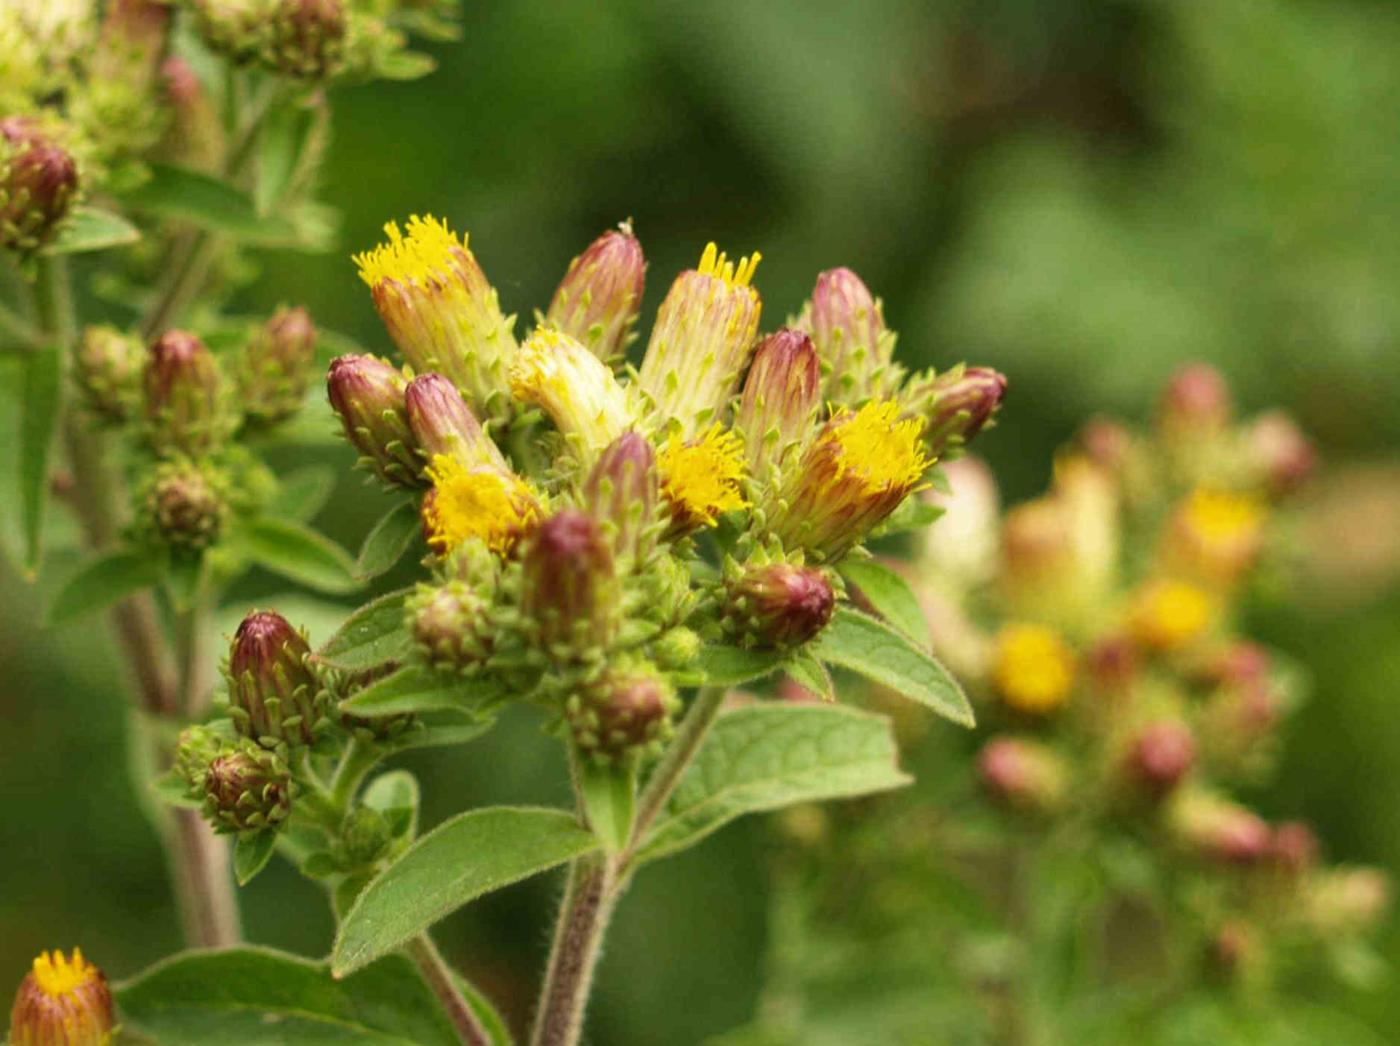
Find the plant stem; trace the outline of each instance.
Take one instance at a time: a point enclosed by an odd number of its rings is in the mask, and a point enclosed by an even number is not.
[[[426,932],[412,939],[405,945],[405,950],[444,1009],[462,1042],[471,1046],[492,1046],[492,1039],[455,982],[450,968]]]
[[[719,712],[727,691],[722,687],[701,687],[678,727],[674,738],[649,778],[639,797],[631,840],[621,862],[625,866],[642,842],[650,825],[662,811]]]
[[[348,809],[356,791],[366,775],[379,759],[379,754],[373,745],[366,744],[356,737],[352,736],[336,768],[330,784],[332,801],[343,809]]]
[[[612,857],[596,854],[575,860],[571,865],[535,1023],[532,1046],[573,1046],[579,1039],[593,975],[606,927],[617,898],[617,877]]]

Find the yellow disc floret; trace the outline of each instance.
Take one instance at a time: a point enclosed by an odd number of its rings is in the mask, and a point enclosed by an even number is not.
[[[447,553],[469,539],[480,539],[491,551],[502,555],[508,552],[539,516],[538,504],[529,486],[515,474],[491,468],[468,469],[452,458],[437,454],[426,471],[434,486],[425,504],[424,514],[431,546],[440,553]]]
[[[576,436],[588,452],[600,451],[634,424],[634,418],[626,394],[609,367],[574,338],[556,329],[541,326],[522,345],[509,374],[512,394],[519,400],[541,407],[565,436]]]
[[[371,250],[353,256],[361,279],[372,288],[391,279],[401,283],[441,280],[454,259],[454,252],[467,253],[468,245],[466,236],[460,238],[450,230],[445,220],[414,215],[408,219],[406,236],[394,220],[383,226],[389,241]]]
[[[1200,587],[1175,579],[1165,579],[1149,583],[1138,594],[1132,606],[1130,625],[1134,636],[1143,647],[1164,652],[1180,649],[1198,638],[1210,625],[1214,612],[1214,605],[1210,596]]]
[[[844,409],[838,413],[823,438],[833,441],[838,450],[834,460],[838,470],[837,480],[848,476],[859,481],[866,493],[875,494],[902,487],[911,489],[918,484],[929,465],[921,439],[923,422],[915,418],[900,419],[899,405],[894,400],[877,400],[866,404],[854,413]]]
[[[80,949],[75,948],[70,959],[60,950],[42,953],[34,959],[32,966],[35,982],[44,993],[52,997],[62,996],[70,993],[97,976],[97,968],[85,960]]]
[[[684,442],[679,434],[673,433],[657,458],[662,480],[662,492],[671,507],[675,527],[682,530],[713,525],[721,514],[747,507],[741,486],[744,474],[742,442],[735,433],[715,424],[696,440]]]
[[[1007,625],[997,637],[992,674],[993,682],[1006,704],[1017,711],[1030,714],[1047,714],[1062,707],[1070,695],[1074,679],[1074,660],[1072,652],[1054,629],[1043,625],[1022,623]]]
[[[1199,489],[1190,495],[1185,508],[1186,519],[1195,531],[1204,539],[1212,541],[1229,542],[1252,538],[1262,524],[1264,512],[1258,499],[1249,495],[1217,490]]]
[[[109,1046],[114,1022],[111,994],[105,977],[100,969],[85,960],[80,950],[75,948],[70,959],[58,950],[38,955],[17,991],[11,1012],[9,1043],[15,1046]]]
[[[761,253],[755,252],[749,256],[741,257],[737,262],[729,260],[724,252],[720,252],[714,242],[709,242],[704,249],[697,270],[701,275],[711,276],[721,279],[730,287],[749,287],[757,267],[762,257]]]

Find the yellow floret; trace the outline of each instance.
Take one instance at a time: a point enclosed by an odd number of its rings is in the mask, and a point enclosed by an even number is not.
[[[1012,624],[1003,629],[997,639],[992,676],[995,685],[1007,705],[1018,711],[1033,714],[1046,714],[1061,708],[1070,696],[1074,678],[1074,660],[1072,652],[1054,629],[1039,624]]]

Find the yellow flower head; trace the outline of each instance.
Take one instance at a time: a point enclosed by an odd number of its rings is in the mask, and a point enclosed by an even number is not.
[[[424,502],[424,518],[431,547],[442,555],[471,539],[480,539],[491,551],[501,555],[507,554],[523,534],[531,528],[539,516],[538,502],[527,483],[512,473],[487,467],[469,469],[453,458],[438,454],[431,461],[426,473],[434,485]]]
[[[929,464],[920,438],[923,424],[918,418],[899,418],[899,405],[894,400],[874,400],[854,413],[844,408],[836,415],[823,438],[835,444],[836,481],[848,476],[856,480],[867,494],[875,495],[894,489],[912,490],[920,481]]]
[[[445,220],[414,215],[407,221],[407,236],[402,232],[397,222],[391,220],[383,227],[389,242],[353,256],[361,279],[372,288],[390,280],[405,283],[443,282],[448,278],[453,264],[463,257],[471,258],[466,235],[461,237],[451,231]]]
[[[23,980],[16,995],[11,1015],[10,1046],[48,1046],[57,1042],[70,1046],[108,1046],[114,1021],[111,995],[105,977],[99,969],[84,959],[79,949],[74,949],[71,960],[60,951],[40,954],[33,962],[31,971]]]
[[[541,407],[565,436],[576,436],[590,454],[596,454],[633,425],[635,421],[626,393],[608,366],[573,337],[556,329],[545,327],[536,330],[522,346],[510,371],[511,391],[517,399]]]
[[[993,682],[1006,704],[1017,711],[1029,714],[1048,714],[1061,708],[1069,698],[1074,680],[1075,666],[1072,652],[1054,629],[1039,624],[1010,624],[997,636],[992,673]]]
[[[704,249],[696,271],[704,276],[712,276],[722,280],[730,288],[746,288],[752,297],[756,298],[758,293],[750,286],[754,274],[762,256],[760,252],[740,258],[737,263],[728,259],[725,252],[720,252],[714,242],[709,242]]]
[[[1135,639],[1144,647],[1164,652],[1180,649],[1201,636],[1210,625],[1214,614],[1214,604],[1206,591],[1194,585],[1176,579],[1164,579],[1149,583],[1136,596],[1131,610],[1130,625]]]
[[[1197,489],[1177,508],[1173,523],[1168,533],[1166,551],[1171,569],[1213,585],[1228,585],[1237,580],[1255,561],[1261,544],[1265,511],[1261,503],[1253,496],[1218,490]]]
[[[672,531],[685,532],[703,526],[713,526],[721,514],[744,508],[747,504],[741,487],[744,475],[742,442],[736,434],[715,423],[698,439],[687,442],[674,432],[656,458],[662,479],[661,490],[672,511]]]

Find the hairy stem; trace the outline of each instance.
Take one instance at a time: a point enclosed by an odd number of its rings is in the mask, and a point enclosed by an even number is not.
[[[425,933],[410,940],[404,948],[441,1004],[462,1042],[471,1046],[491,1046],[493,1040],[454,981],[450,968],[429,936]]]
[[[649,777],[639,797],[631,841],[624,856],[624,866],[644,839],[647,829],[664,808],[720,711],[727,691],[722,687],[703,687],[697,693],[676,731],[674,739]]]
[[[593,855],[575,860],[571,866],[543,986],[531,1046],[574,1046],[579,1040],[594,971],[607,925],[616,900],[616,871],[611,858],[604,855]]]

